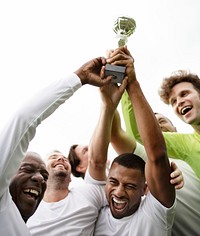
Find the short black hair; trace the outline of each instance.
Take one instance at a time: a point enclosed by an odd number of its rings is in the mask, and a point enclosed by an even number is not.
[[[145,170],[145,161],[140,157],[139,156],[132,153],[126,153],[122,154],[116,157],[113,161],[111,165],[112,168],[113,163],[118,163],[118,164],[123,166],[127,168],[138,169],[144,174]]]

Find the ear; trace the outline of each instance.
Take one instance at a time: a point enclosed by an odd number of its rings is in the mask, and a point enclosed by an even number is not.
[[[149,190],[147,184],[146,180],[145,183],[143,191],[144,189],[143,197],[145,194],[146,196]]]

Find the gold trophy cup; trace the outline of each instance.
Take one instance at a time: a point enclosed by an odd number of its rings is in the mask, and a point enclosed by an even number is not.
[[[136,26],[136,23],[134,19],[133,18],[122,16],[124,17],[118,17],[116,21],[114,22],[114,26],[113,30],[117,35],[118,39],[119,37],[118,46],[120,47],[126,45],[126,44],[128,40],[127,38],[131,35],[132,35],[135,30]]]
[[[118,39],[118,47],[121,47],[126,45],[129,36],[132,35],[135,30],[136,26],[136,23],[134,19],[129,17],[121,16],[123,17],[118,17],[114,23],[114,27],[113,30],[116,34]],[[126,68],[122,66],[117,66],[109,64],[106,64],[105,71],[105,76],[112,75],[113,77],[112,82],[115,83],[122,83],[122,81],[124,77],[125,70]]]

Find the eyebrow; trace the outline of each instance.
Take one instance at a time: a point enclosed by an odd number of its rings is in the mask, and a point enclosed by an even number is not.
[[[34,164],[30,163],[22,163],[20,167],[20,168],[23,167],[30,166],[28,167],[35,168],[36,166]],[[48,170],[47,172],[45,164],[41,163],[43,166],[44,164],[44,168],[41,168],[41,164],[39,169],[41,169],[48,173]],[[37,168],[37,169],[38,169],[39,168]]]
[[[21,164],[21,168],[23,166],[28,166],[35,167],[35,165],[31,163],[29,163],[25,162]]]

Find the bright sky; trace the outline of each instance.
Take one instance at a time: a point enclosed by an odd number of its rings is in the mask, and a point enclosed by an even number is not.
[[[145,94],[154,111],[162,113],[170,118],[180,132],[191,132],[190,128],[176,117],[168,106],[161,102],[157,92],[163,77],[168,76],[174,71],[180,69],[186,69],[200,76],[200,0],[194,0],[116,0],[100,1],[88,0],[84,1],[50,0],[7,0],[0,2],[0,76],[1,80],[0,93],[0,105],[1,109],[0,126],[1,128],[20,103],[24,102],[33,93],[52,81],[60,78],[75,70],[88,60],[98,56],[105,56],[106,50],[117,47],[117,42],[113,29],[113,24],[117,17],[126,15],[135,19],[137,26],[135,32],[128,40],[128,47],[135,59],[136,73]],[[39,126],[35,137],[30,146],[30,150],[38,152],[43,155],[55,148],[67,153],[69,146],[75,143],[88,144],[99,115],[100,99],[97,88],[87,85],[78,91],[50,117]]]

